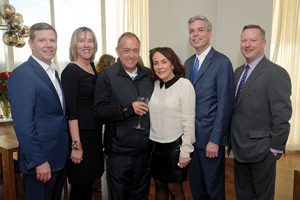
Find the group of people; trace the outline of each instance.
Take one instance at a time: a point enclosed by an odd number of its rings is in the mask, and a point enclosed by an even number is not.
[[[57,49],[57,33],[53,27],[45,23],[34,24],[30,29],[29,44],[33,53],[28,60],[14,70],[9,78],[8,91],[11,104],[14,127],[19,141],[19,168],[22,174],[27,200],[59,199],[67,176],[71,185],[70,199],[92,199],[94,181],[102,176],[104,169],[102,138],[102,125],[106,124],[103,144],[107,157],[107,179],[109,199],[117,200],[124,199],[148,199],[150,176],[154,178],[156,199],[185,199],[182,183],[188,179],[193,199],[225,199],[225,146],[234,153],[234,163],[235,183],[237,199],[274,199],[276,168],[276,161],[284,151],[289,132],[289,120],[292,112],[290,99],[291,91],[291,83],[288,73],[281,67],[271,62],[264,56],[265,40],[265,32],[259,25],[247,25],[242,29],[240,47],[246,62],[234,71],[230,60],[211,46],[212,30],[212,23],[204,16],[190,17],[188,22],[189,42],[196,52],[182,64],[173,49],[166,47],[157,47],[150,50],[150,69],[140,63],[140,40],[134,33],[126,32],[118,38],[116,50],[118,56],[117,61],[112,57],[105,68],[94,65],[97,43],[96,36],[90,28],[80,27],[72,33],[69,51],[70,62],[64,69],[60,78],[52,61]]]

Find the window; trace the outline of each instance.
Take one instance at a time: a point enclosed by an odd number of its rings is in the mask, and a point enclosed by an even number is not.
[[[15,7],[16,11],[17,12],[22,14],[24,20],[23,25],[26,25],[30,27],[32,25],[37,22],[46,22],[51,24],[50,7],[50,1],[30,0],[31,2],[27,1],[11,0],[8,2],[13,6]],[[12,47],[13,49],[14,66],[9,66],[13,68],[19,65],[28,59],[29,55],[31,55],[31,51],[29,46],[28,43],[28,38],[25,38],[26,42],[25,46],[21,48]]]
[[[85,26],[91,28],[94,32],[97,38],[98,45],[98,49],[97,53],[95,57],[95,63],[102,54],[101,43],[102,39],[101,32],[101,2],[98,0],[89,0],[88,3],[82,3],[82,0],[54,0],[55,20],[55,25],[58,35],[58,39],[57,60],[61,70],[63,68],[69,63],[69,49],[70,41],[73,31],[79,27]]]
[[[5,50],[6,48],[1,38],[0,45],[0,71],[6,71],[5,55]],[[0,31],[0,33],[2,33],[3,35],[4,31]]]
[[[133,1],[129,0],[118,0],[114,1],[108,0],[88,0],[86,3],[81,0],[28,0],[24,1],[16,0],[9,0],[10,4],[15,7],[16,11],[23,15],[24,25],[30,26],[38,22],[45,22],[51,24],[55,27],[58,34],[58,47],[56,56],[53,61],[58,65],[60,73],[69,61],[69,46],[71,35],[75,29],[81,26],[86,26],[92,29],[95,33],[98,43],[98,51],[95,58],[95,64],[103,53],[107,53],[117,57],[115,50],[118,37],[125,31],[135,32],[140,39],[142,44],[142,50],[141,55],[146,63],[148,58],[148,32],[148,0],[137,0]],[[10,47],[6,47],[1,40],[0,45],[0,71],[4,71],[4,60],[10,70],[27,60],[31,53],[28,43],[28,38],[26,38],[26,44],[23,48]]]
[[[101,26],[102,28],[101,11],[101,1],[97,0],[90,0],[85,4],[80,0],[50,0],[46,1],[36,0],[28,0],[24,1],[14,0],[10,0],[9,3],[15,7],[16,11],[22,14],[24,20],[23,24],[29,26],[29,27],[35,23],[40,22],[45,22],[51,24],[55,27],[58,35],[57,48],[57,52],[55,60],[61,72],[65,66],[69,63],[69,46],[72,33],[77,27],[86,26],[92,29],[95,33],[98,43],[98,50],[95,59],[95,63],[102,54],[102,33]],[[27,60],[31,53],[27,40],[25,47],[19,48],[13,47],[13,52],[14,64],[13,68],[19,65],[23,62]],[[3,42],[0,45],[0,54],[2,54]],[[109,26],[114,27],[113,21]],[[113,31],[110,27],[108,31]],[[110,37],[108,39],[116,39]],[[114,42],[109,42],[110,45]]]

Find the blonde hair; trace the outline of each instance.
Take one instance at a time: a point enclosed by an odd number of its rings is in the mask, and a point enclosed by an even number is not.
[[[77,48],[77,44],[79,40],[80,35],[83,33],[85,33],[90,32],[92,35],[94,43],[94,50],[93,54],[91,58],[91,61],[93,61],[98,48],[97,41],[96,37],[94,33],[91,28],[85,27],[79,27],[73,32],[70,43],[69,52],[69,57],[70,61],[75,61],[77,59],[78,55]]]

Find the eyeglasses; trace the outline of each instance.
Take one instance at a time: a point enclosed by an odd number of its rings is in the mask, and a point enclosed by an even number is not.
[[[125,49],[121,49],[121,51],[123,54],[128,55],[132,52],[134,54],[138,54],[140,51],[140,49],[138,48],[131,49],[127,48],[123,48]]]

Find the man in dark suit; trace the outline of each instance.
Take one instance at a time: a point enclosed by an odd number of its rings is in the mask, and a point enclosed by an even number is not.
[[[20,171],[22,175],[26,195],[26,199],[35,200],[42,200],[46,199],[57,200],[61,199],[61,194],[65,179],[65,172],[64,168],[68,152],[68,133],[67,122],[65,116],[63,95],[55,66],[51,61],[56,52],[57,46],[57,34],[54,28],[48,24],[44,23],[37,23],[30,27],[29,43],[32,53],[29,59],[14,70],[11,75],[8,82],[8,92],[12,109],[13,122],[16,134],[19,141],[19,150],[18,163]]]
[[[273,63],[264,56],[265,40],[265,32],[259,25],[248,25],[243,28],[240,45],[241,51],[247,62],[235,70],[236,97],[231,126],[231,141],[234,158],[235,185],[237,198],[243,200],[248,200],[258,199],[269,200],[274,199],[274,194],[276,171],[276,161],[284,151],[288,137],[290,128],[289,121],[292,111],[290,99],[291,91],[291,82],[288,73],[281,67]]]
[[[189,19],[188,23],[190,44],[195,48],[196,53],[186,60],[185,65],[186,76],[193,84],[196,94],[196,109],[195,132],[196,140],[194,153],[188,170],[190,186],[192,191],[193,199],[216,199],[218,200],[225,199],[225,147],[234,101],[234,88],[233,69],[230,60],[224,55],[212,48],[210,42],[212,35],[212,25],[205,16],[196,16]]]

